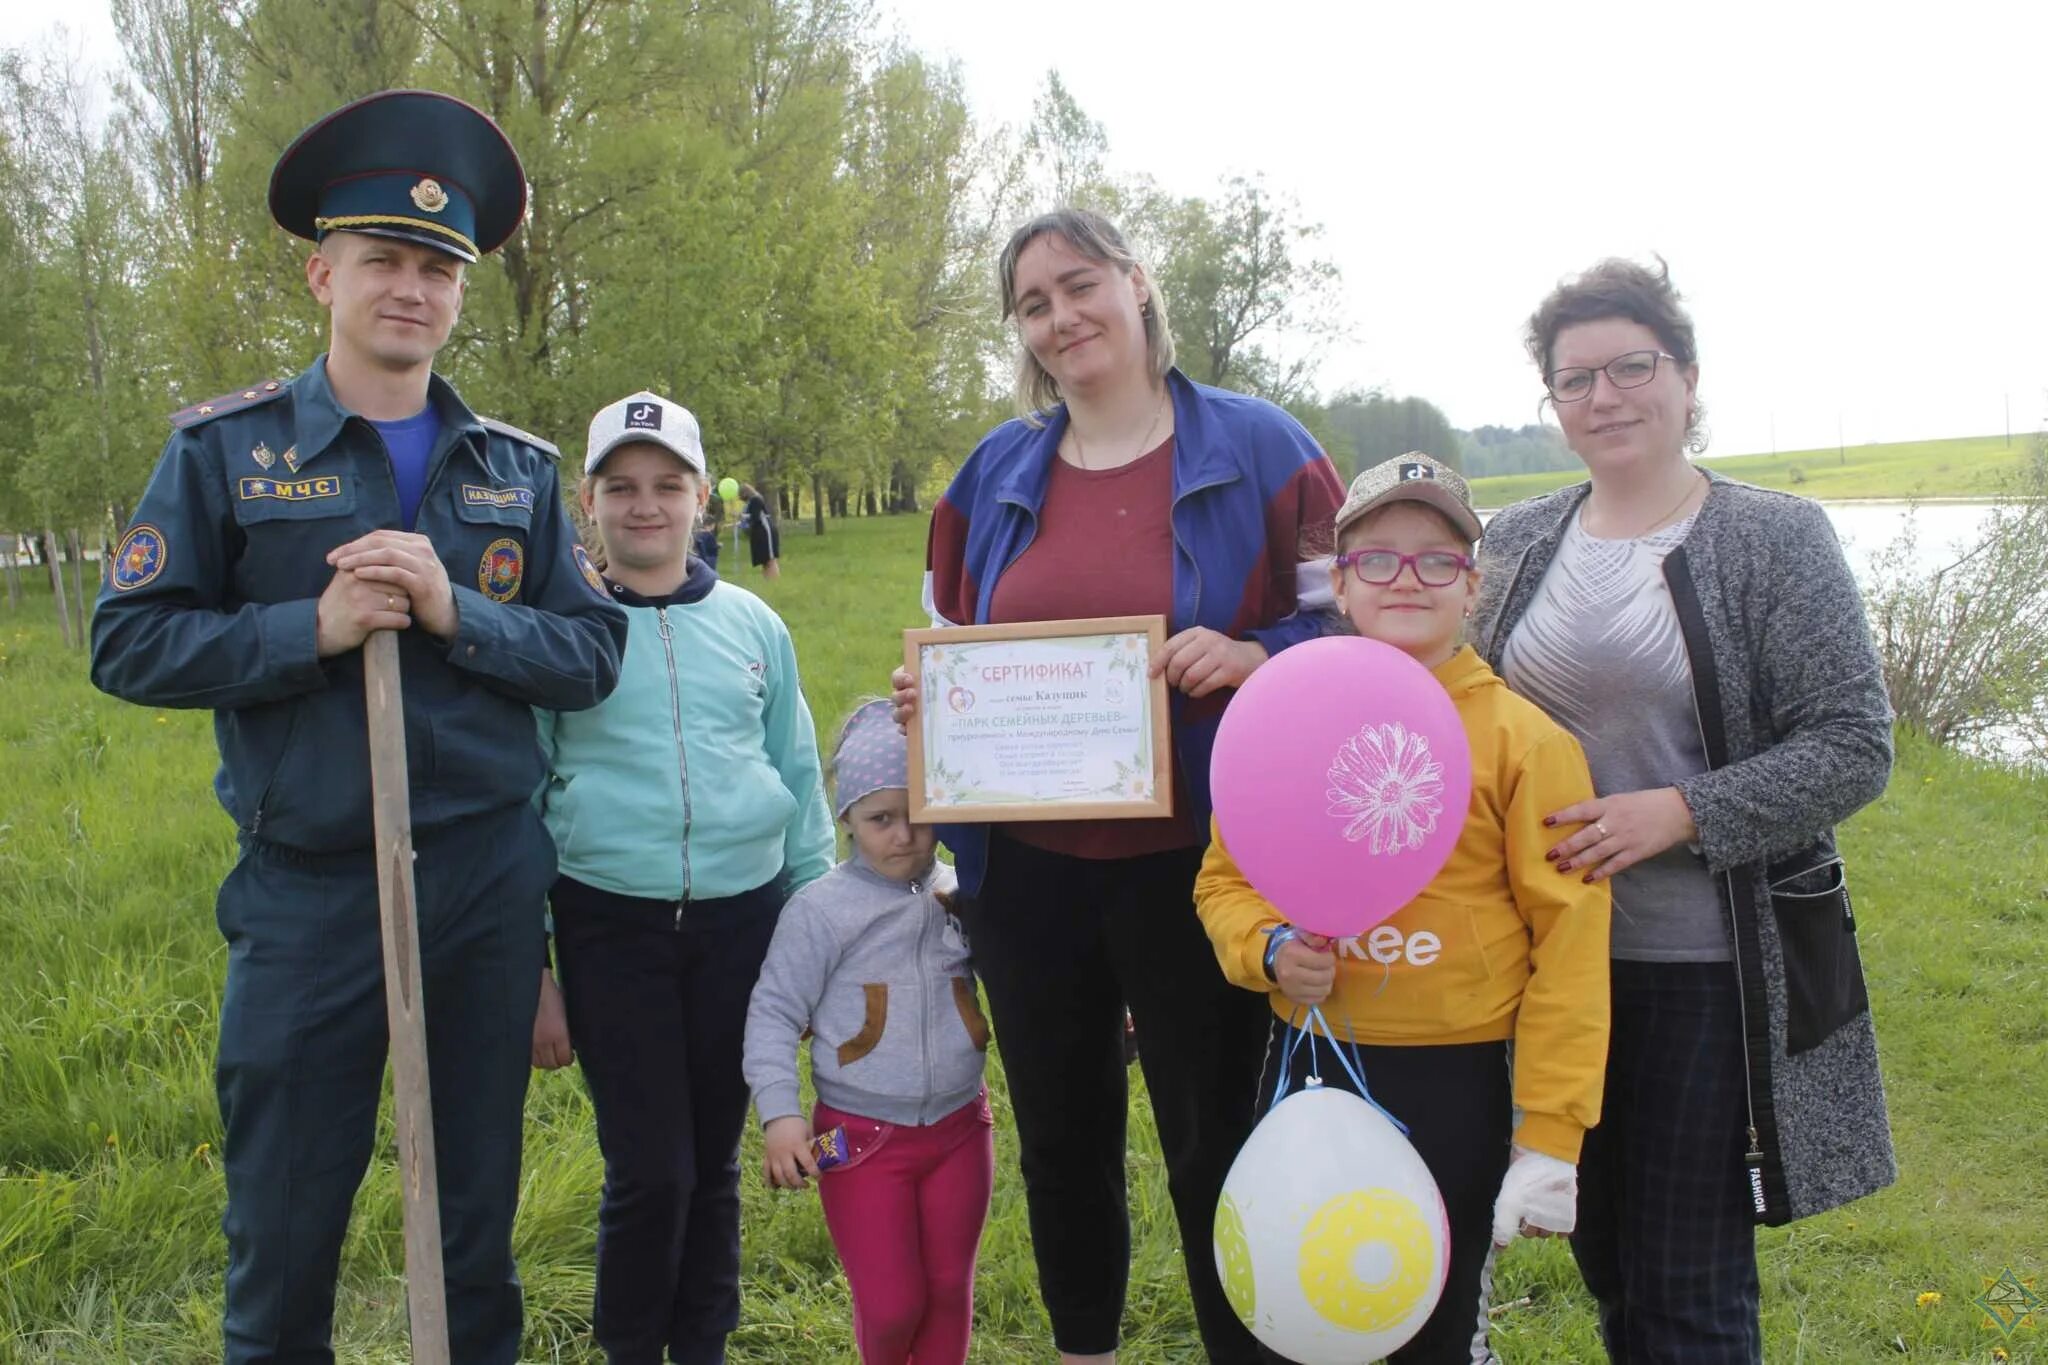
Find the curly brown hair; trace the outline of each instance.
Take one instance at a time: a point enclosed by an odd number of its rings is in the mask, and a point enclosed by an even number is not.
[[[1661,347],[1682,365],[1696,365],[1698,354],[1693,320],[1671,280],[1667,263],[1659,255],[1655,269],[1624,258],[1606,257],[1576,277],[1561,282],[1541,303],[1528,320],[1524,336],[1526,349],[1541,375],[1548,379],[1556,338],[1567,326],[1619,317],[1636,323],[1655,333]],[[1686,447],[1696,453],[1706,448],[1705,407],[1696,397],[1687,416]]]

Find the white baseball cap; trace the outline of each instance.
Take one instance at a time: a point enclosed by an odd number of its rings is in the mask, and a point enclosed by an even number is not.
[[[590,423],[584,470],[586,475],[593,474],[615,448],[629,443],[648,442],[670,450],[701,478],[708,473],[697,420],[689,410],[653,392],[643,390],[603,407]]]

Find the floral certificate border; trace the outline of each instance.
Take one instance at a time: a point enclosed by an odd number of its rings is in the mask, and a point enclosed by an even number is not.
[[[1166,621],[1157,615],[910,630],[904,632],[905,666],[920,685],[921,712],[909,730],[911,819],[917,823],[1152,818],[1173,814],[1168,691],[1163,677],[1148,677],[1151,661],[1165,645]]]

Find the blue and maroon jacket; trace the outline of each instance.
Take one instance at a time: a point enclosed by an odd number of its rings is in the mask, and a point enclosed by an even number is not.
[[[1308,554],[1327,551],[1330,525],[1345,492],[1335,469],[1307,431],[1282,409],[1260,398],[1194,383],[1176,369],[1167,378],[1175,415],[1171,524],[1174,543],[1172,633],[1202,625],[1232,637],[1257,641],[1271,654],[1320,633],[1316,618],[1297,611],[1297,568]],[[1039,429],[1013,418],[987,435],[959,470],[933,514],[928,544],[925,605],[937,625],[985,623],[998,578],[1031,545],[1068,412],[1061,405]],[[1195,700],[1174,692],[1172,717],[1180,785],[1191,808],[1180,813],[1206,832],[1210,816],[1209,761],[1217,724],[1232,692],[1226,689]],[[940,825],[938,834],[953,852],[963,894],[978,894],[986,858],[988,825]]]

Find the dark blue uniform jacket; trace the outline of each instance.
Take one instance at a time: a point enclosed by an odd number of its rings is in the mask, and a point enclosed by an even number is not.
[[[215,785],[222,804],[245,834],[300,850],[326,852],[368,848],[373,838],[361,650],[316,658],[316,600],[332,578],[327,552],[374,529],[400,527],[399,501],[386,450],[372,425],[340,407],[327,383],[324,357],[298,376],[181,412],[131,526],[109,564],[93,623],[91,678],[101,690],[144,705],[214,709],[221,762]],[[444,422],[414,530],[432,539],[452,583],[460,626],[445,645],[416,626],[400,636],[413,825],[427,829],[529,799],[544,775],[530,707],[573,710],[594,706],[614,689],[627,627],[565,517],[552,447],[517,430],[476,417],[437,375],[428,395]]]

